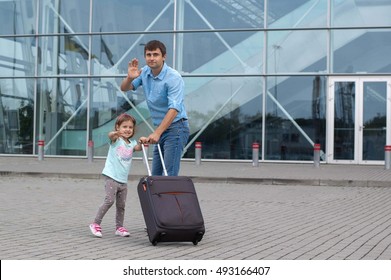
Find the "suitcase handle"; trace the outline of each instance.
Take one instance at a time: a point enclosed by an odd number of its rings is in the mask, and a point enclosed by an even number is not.
[[[143,143],[141,143],[141,145],[143,153],[144,161],[146,165],[149,177],[150,176],[152,176],[151,170],[149,166],[148,159],[146,152],[145,147]],[[157,144],[160,157],[163,168],[163,171],[165,176],[169,176],[168,175],[164,161],[160,146],[161,145]]]

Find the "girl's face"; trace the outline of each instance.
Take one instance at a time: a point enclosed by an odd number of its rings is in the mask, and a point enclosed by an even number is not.
[[[119,131],[120,136],[126,139],[130,138],[133,136],[134,132],[134,123],[130,120],[122,122],[118,127],[117,125],[117,131]]]

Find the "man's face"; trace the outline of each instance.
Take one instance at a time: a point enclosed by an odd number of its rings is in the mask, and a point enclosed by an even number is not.
[[[152,51],[148,50],[146,50],[145,55],[146,62],[149,67],[153,70],[160,70],[162,67],[165,60],[165,56],[163,56],[160,49],[156,49]]]

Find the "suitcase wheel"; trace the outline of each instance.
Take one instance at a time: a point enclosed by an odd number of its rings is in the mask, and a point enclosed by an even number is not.
[[[166,232],[161,232],[157,238],[152,241],[151,242],[153,246],[156,246],[159,241],[166,235]]]
[[[194,241],[193,242],[194,245],[197,245],[198,243],[202,238],[204,234],[204,232],[198,232],[195,237]]]

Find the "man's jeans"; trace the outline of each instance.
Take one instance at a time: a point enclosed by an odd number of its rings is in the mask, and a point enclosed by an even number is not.
[[[168,175],[169,176],[177,176],[179,172],[180,162],[184,148],[187,143],[189,136],[190,131],[188,121],[183,119],[176,122],[172,123],[169,127],[161,136],[159,141]],[[162,166],[157,145],[155,145],[153,154],[152,171],[152,175],[164,175]]]

